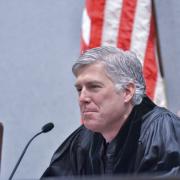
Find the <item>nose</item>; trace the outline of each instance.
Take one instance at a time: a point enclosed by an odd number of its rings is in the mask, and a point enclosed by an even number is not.
[[[79,102],[82,103],[89,103],[90,101],[91,100],[87,90],[84,88],[83,88],[80,93],[79,96]]]

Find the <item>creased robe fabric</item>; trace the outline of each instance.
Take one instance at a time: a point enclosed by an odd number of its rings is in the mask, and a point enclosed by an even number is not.
[[[164,108],[156,106],[148,97],[145,96],[141,104],[134,107],[126,122],[120,130],[117,136],[109,143],[107,143],[101,134],[90,131],[82,125],[70,135],[56,151],[53,156],[50,164],[42,176],[42,178],[47,177],[74,176],[116,174],[127,174],[131,175],[142,174],[153,174],[163,176],[174,176],[179,175],[180,171],[180,119],[175,115]]]

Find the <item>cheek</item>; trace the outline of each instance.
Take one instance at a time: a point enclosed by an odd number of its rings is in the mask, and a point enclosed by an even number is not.
[[[104,99],[102,105],[102,106],[104,109],[106,111],[110,113],[118,112],[121,111],[122,107],[123,109],[123,100],[120,96],[114,95],[110,96],[109,96],[105,98]]]

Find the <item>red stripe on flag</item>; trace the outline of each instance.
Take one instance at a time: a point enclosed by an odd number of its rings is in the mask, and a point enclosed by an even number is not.
[[[147,88],[146,91],[147,95],[152,99],[154,98],[155,90],[157,79],[157,71],[158,71],[156,59],[155,52],[155,36],[156,38],[155,29],[154,16],[151,16],[150,32],[149,34],[147,46],[145,55],[143,71],[146,83]]]
[[[90,40],[89,47],[90,48],[96,47],[101,45],[102,33],[103,24],[104,12],[105,0],[87,0],[86,2],[86,6],[88,14],[91,20]]]
[[[132,31],[133,29],[133,25],[135,14],[137,0],[124,0],[123,2],[121,14],[120,19],[120,26],[118,36],[117,48],[118,47],[126,50],[130,48],[130,44]]]

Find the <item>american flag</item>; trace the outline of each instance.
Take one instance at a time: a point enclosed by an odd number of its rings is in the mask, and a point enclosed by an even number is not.
[[[152,0],[86,0],[84,9],[83,14],[82,24],[81,45],[81,52],[87,49],[95,47],[104,45],[108,45],[117,47],[121,48],[125,50],[131,50],[135,52],[139,58],[143,66],[143,71],[147,87],[146,94],[156,103],[161,106],[166,106],[166,100],[162,75],[161,75],[158,61],[156,48],[157,43],[156,38],[156,31],[154,19],[154,15],[152,9]]]

